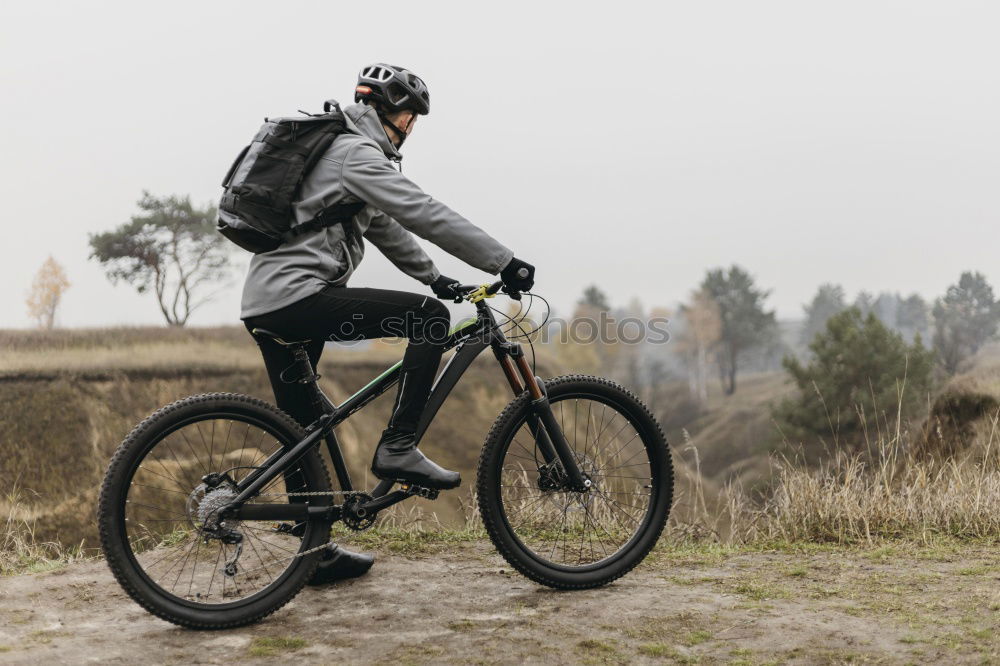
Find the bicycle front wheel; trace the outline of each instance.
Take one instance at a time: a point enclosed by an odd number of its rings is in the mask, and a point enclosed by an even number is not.
[[[546,463],[535,441],[535,423],[529,396],[525,393],[510,403],[496,420],[486,440],[479,462],[477,485],[479,506],[486,530],[500,553],[514,568],[532,580],[554,588],[579,589],[602,586],[627,573],[644,559],[659,538],[670,511],[673,488],[673,472],[669,449],[657,421],[641,401],[621,386],[604,378],[576,375],[547,380],[545,386],[551,407],[582,472],[592,481],[586,492],[572,491],[558,463]]]
[[[193,396],[168,405],[148,417],[129,434],[112,459],[101,490],[98,513],[101,542],[108,564],[125,591],[151,613],[182,626],[208,629],[234,627],[259,620],[291,600],[315,571],[322,545],[328,541],[331,522],[319,519],[292,522],[222,519],[219,513],[238,493],[238,484],[277,454],[305,438],[304,432],[289,416],[260,400],[243,395],[218,393]],[[308,501],[312,507],[331,504],[329,476],[314,447],[290,469],[263,488],[249,504],[284,504]]]

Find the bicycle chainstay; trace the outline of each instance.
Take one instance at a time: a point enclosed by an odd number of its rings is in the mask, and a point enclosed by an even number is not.
[[[367,497],[370,499],[370,495],[361,491],[312,491],[308,492],[274,493],[259,493],[257,497],[301,497],[324,496],[335,496],[339,495]],[[430,499],[435,499],[438,495],[438,491],[417,486],[409,485],[403,489],[413,496],[418,496]],[[300,558],[307,555],[323,550],[332,545],[336,545],[335,541],[331,539],[330,541],[310,549],[292,555],[290,559]]]

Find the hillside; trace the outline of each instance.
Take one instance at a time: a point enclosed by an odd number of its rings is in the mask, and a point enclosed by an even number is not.
[[[36,539],[89,547],[96,543],[93,509],[103,472],[115,448],[134,425],[158,407],[191,394],[215,391],[244,393],[272,401],[273,396],[256,347],[242,328],[227,327],[212,329],[120,329],[43,332],[0,332],[0,461],[0,489],[17,497],[0,496],[0,513],[12,512],[16,519],[33,522]],[[478,359],[443,406],[420,446],[442,465],[463,472],[463,487],[432,502],[414,500],[405,504],[406,520],[421,515],[450,526],[465,524],[481,444],[489,428],[511,396],[491,354],[485,353]],[[329,348],[320,363],[321,387],[336,403],[343,400],[400,357],[403,345],[381,344],[360,348]],[[388,418],[395,391],[390,391],[336,429],[357,487],[372,486],[367,468],[374,445]],[[677,461],[677,517],[683,517],[698,510],[692,499],[695,480],[682,453]],[[559,365],[544,355],[539,358],[538,374],[549,377],[560,373]],[[700,485],[698,492],[714,505],[715,487],[710,483]]]
[[[21,518],[35,520],[36,538],[69,544],[94,542],[93,508],[98,486],[114,449],[133,426],[158,407],[191,394],[215,391],[243,393],[274,401],[258,352],[244,331],[235,329],[193,330],[186,335],[158,329],[111,331],[110,342],[95,334],[66,335],[60,340],[21,341],[0,355],[0,435],[0,489],[18,488]],[[481,443],[490,425],[511,396],[489,355],[482,356],[464,378],[459,390],[448,399],[421,446],[435,459],[460,471],[471,482]],[[322,389],[336,402],[340,402],[396,360],[403,348],[388,346],[371,350],[327,350],[320,367]],[[390,412],[393,392],[387,393],[336,429],[357,486],[369,487],[367,466],[374,446]],[[447,494],[428,508],[447,522],[465,518],[460,504],[468,501],[467,491]]]
[[[362,579],[320,589],[306,588],[292,603],[258,625],[219,633],[186,631],[151,616],[124,596],[101,561],[79,562],[51,572],[4,579],[0,591],[0,663],[215,663],[250,662],[432,664],[444,663],[565,664],[700,663],[704,664],[995,663],[1000,657],[1000,600],[995,589],[1000,563],[996,548],[976,545],[924,548],[903,544],[864,549],[802,547],[798,549],[659,547],[639,569],[607,588],[577,592],[553,592],[512,573],[488,543],[473,537],[434,535],[377,539],[377,534],[364,545],[381,550],[374,570]]]
[[[0,461],[0,512],[34,524],[36,539],[89,547],[95,545],[93,510],[97,489],[112,452],[133,425],[159,406],[191,394],[210,391],[233,391],[273,399],[259,355],[249,336],[237,326],[211,329],[128,328],[63,331],[0,331]],[[734,480],[750,491],[774,483],[773,451],[792,451],[799,443],[783,441],[771,417],[769,408],[792,390],[782,374],[770,373],[741,376],[737,394],[725,397],[713,381],[706,406],[692,404],[686,382],[668,382],[645,395],[672,445],[678,478],[671,524],[703,530],[707,519],[710,531],[726,534],[721,488]],[[492,421],[510,397],[491,356],[484,353],[446,403],[422,444],[430,456],[463,473],[464,487],[433,502],[411,501],[400,521],[423,518],[450,526],[464,526],[471,501],[470,490],[481,443]],[[990,442],[991,418],[1000,395],[1000,354],[996,345],[984,351],[969,371],[951,380],[930,405],[931,417],[923,427],[925,449],[941,453],[973,441]],[[360,348],[329,348],[320,366],[322,389],[339,402],[400,357],[402,344],[378,344]],[[370,486],[366,465],[391,407],[392,393],[379,399],[337,429],[358,487]],[[547,377],[571,370],[543,351],[539,358],[539,373]]]

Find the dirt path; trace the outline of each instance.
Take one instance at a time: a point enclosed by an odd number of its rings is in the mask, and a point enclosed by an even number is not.
[[[259,625],[225,632],[185,631],[146,614],[117,588],[102,561],[89,561],[47,573],[0,579],[0,663],[214,663],[292,660],[296,663],[737,663],[1000,663],[1000,557],[989,548],[937,549],[882,548],[874,551],[748,552],[701,549],[659,550],[637,571],[606,589],[568,593],[544,589],[517,575],[482,542],[408,555],[382,553],[369,577],[323,589],[308,588],[289,605]]]

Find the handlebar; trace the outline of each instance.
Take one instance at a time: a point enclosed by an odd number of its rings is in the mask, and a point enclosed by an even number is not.
[[[491,297],[502,291],[515,300],[520,300],[522,294],[515,290],[506,288],[502,279],[491,284],[477,285],[467,285],[461,284],[454,286],[455,290],[459,291],[462,295],[453,299],[457,303],[466,300],[476,292],[483,290],[481,298]]]
[[[455,298],[454,302],[458,303],[464,300],[471,300],[474,304],[483,298],[492,297],[502,290],[513,300],[521,300],[521,292],[507,287],[504,282],[501,280],[487,285],[457,285],[453,288],[463,294]],[[517,276],[523,279],[527,278],[529,274],[528,269],[522,267],[517,271]],[[480,292],[480,297],[473,300],[470,296],[474,298],[476,292]]]

